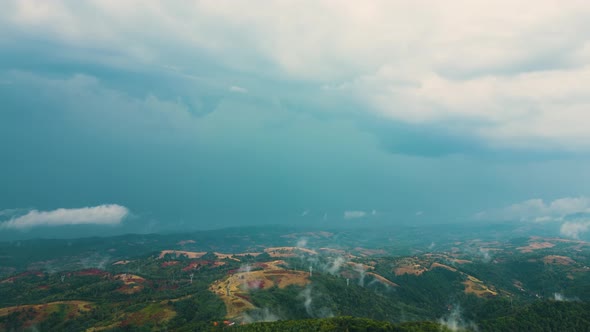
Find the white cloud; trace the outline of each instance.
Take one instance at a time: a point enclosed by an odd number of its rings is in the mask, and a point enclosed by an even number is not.
[[[89,224],[102,225],[112,225],[119,224],[130,212],[126,207],[114,204],[91,207],[68,209],[62,208],[50,211],[43,211],[33,210],[24,215],[0,223],[0,229],[26,229],[39,226],[52,226],[75,225]]]
[[[580,235],[587,232],[590,228],[590,221],[584,221],[582,222],[579,221],[575,222],[566,222],[562,224],[560,230],[560,234],[564,236],[569,237],[576,239],[580,239],[579,238]]]
[[[532,199],[511,205],[504,208],[481,212],[476,214],[476,218],[487,220],[516,220],[534,222],[557,222],[561,223],[560,232],[562,236],[578,239],[584,233],[590,231],[590,219],[587,214],[590,214],[590,198],[582,196],[580,197],[569,197],[557,199],[547,203],[541,199]]]
[[[247,89],[239,86],[231,86],[229,89],[230,91],[238,93],[247,93],[248,91]]]
[[[557,199],[547,203],[541,199],[532,199],[511,205],[503,208],[480,212],[475,216],[479,219],[491,219],[510,220],[533,221],[539,222],[552,221],[562,221],[566,216],[578,213],[590,213],[590,197],[579,196],[581,197],[568,197]]]
[[[196,74],[193,54],[208,54],[224,67],[255,76],[310,82],[358,99],[369,110],[388,118],[418,124],[443,123],[463,132],[487,140],[490,145],[564,149],[569,150],[590,149],[590,114],[586,111],[590,104],[590,4],[584,0],[560,1],[556,0],[522,1],[499,0],[402,1],[377,0],[360,3],[353,0],[268,1],[254,5],[250,2],[225,0],[185,2],[143,1],[75,1],[13,0],[6,3],[0,17],[1,26],[10,26],[6,33],[16,30],[40,36],[82,49],[105,49],[111,52],[96,52],[94,61],[112,64],[182,68],[184,75]],[[241,92],[243,88],[235,86],[230,91]]]
[[[343,215],[345,219],[353,219],[362,218],[366,216],[368,214],[364,211],[358,210],[346,210],[348,211],[344,211],[344,215]]]

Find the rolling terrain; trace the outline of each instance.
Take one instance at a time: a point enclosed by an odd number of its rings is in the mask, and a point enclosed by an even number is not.
[[[236,229],[216,232],[213,240],[210,232],[176,235],[134,235],[112,238],[97,238],[90,241],[62,240],[2,243],[0,254],[3,258],[0,285],[0,330],[63,330],[80,331],[155,330],[215,330],[268,331],[275,329],[306,330],[337,330],[343,326],[352,328],[374,324],[384,331],[427,331],[443,326],[451,330],[501,331],[548,323],[551,331],[590,328],[590,243],[549,236],[530,235],[512,239],[500,236],[473,236],[486,233],[459,235],[445,243],[437,243],[426,234],[413,242],[397,243],[405,235],[381,233],[370,241],[358,241],[347,231],[303,231],[288,229]],[[37,256],[25,256],[30,246],[36,249]],[[418,230],[407,228],[406,233],[412,234]]]

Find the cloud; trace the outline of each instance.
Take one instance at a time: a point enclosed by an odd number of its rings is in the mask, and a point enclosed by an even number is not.
[[[91,207],[68,209],[62,208],[50,211],[43,211],[33,210],[19,217],[16,217],[4,222],[0,223],[0,229],[27,229],[39,226],[53,226],[76,225],[113,225],[120,224],[125,217],[129,215],[129,211],[126,207],[114,204]]]
[[[229,89],[230,91],[240,93],[247,93],[248,91],[247,89],[239,86],[231,86]]]
[[[577,297],[571,298],[572,297],[567,297],[561,293],[554,293],[554,300],[560,302],[565,302],[580,301]]]
[[[532,199],[518,203],[499,209],[479,212],[475,217],[484,220],[515,220],[533,222],[557,222],[562,223],[560,227],[560,234],[563,236],[578,239],[584,233],[590,231],[590,197],[581,196],[579,197],[566,197],[547,202],[541,199]]]
[[[338,273],[340,270],[343,264],[347,262],[346,261],[343,257],[339,256],[335,258],[334,258],[332,262],[327,266],[326,271],[330,274],[334,275]]]
[[[321,98],[353,98],[362,109],[391,120],[419,126],[439,125],[499,148],[552,149],[575,151],[590,149],[590,116],[586,110],[590,102],[590,6],[587,1],[573,0],[565,3],[554,0],[532,1],[452,1],[435,3],[377,0],[359,5],[358,1],[338,1],[268,2],[261,6],[227,0],[173,3],[160,1],[52,1],[50,6],[43,0],[9,0],[0,16],[3,38],[17,43],[29,36],[79,50],[58,55],[120,68],[134,67],[161,68],[188,76],[200,74],[203,57],[215,64],[214,68],[289,86],[288,82],[307,82],[323,94]],[[247,92],[240,86],[229,86],[232,92]]]
[[[590,221],[578,222],[572,222],[568,221],[563,223],[560,228],[560,234],[564,236],[576,239],[579,239],[580,235],[587,232],[590,228]]]
[[[368,214],[364,211],[358,210],[346,210],[348,211],[344,211],[343,217],[346,219],[356,219],[365,217]]]
[[[312,300],[313,302],[312,293],[312,288],[308,285],[304,290],[300,292],[298,296],[299,298],[303,298],[303,303],[308,316],[313,317],[313,313]]]
[[[581,196],[579,197],[568,197],[557,199],[547,203],[541,199],[531,199],[502,208],[493,210],[479,212],[476,216],[477,219],[490,219],[509,220],[532,221],[540,222],[553,221],[563,221],[567,216],[582,213],[586,213],[590,212],[590,197]]]
[[[256,322],[272,322],[276,321],[280,319],[280,317],[274,313],[268,308],[264,307],[266,308],[251,310],[243,314],[243,318],[242,321],[249,324]]]
[[[447,316],[443,317],[438,320],[439,323],[444,326],[451,331],[478,331],[477,327],[474,323],[470,321],[466,321],[462,316],[462,312],[460,306],[456,305]]]

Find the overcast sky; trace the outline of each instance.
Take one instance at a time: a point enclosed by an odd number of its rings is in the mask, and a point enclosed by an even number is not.
[[[286,224],[395,224],[422,222],[485,222],[501,220],[548,222],[570,220],[568,216],[590,212],[590,4],[585,1],[467,1],[224,1],[195,1],[105,0],[85,1],[5,0],[0,17],[0,238],[37,229],[83,234],[88,225],[113,232],[200,229],[265,223]],[[589,224],[584,219],[574,229],[585,233]]]

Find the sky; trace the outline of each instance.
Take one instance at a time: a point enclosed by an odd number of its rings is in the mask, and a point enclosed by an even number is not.
[[[590,25],[590,4],[586,1],[508,0],[392,1],[303,0],[251,1],[54,0],[5,0],[0,19],[0,239],[40,236],[80,236],[134,232],[180,231],[263,224],[345,226],[443,223],[530,222],[560,224],[563,236],[576,238],[590,230]]]

